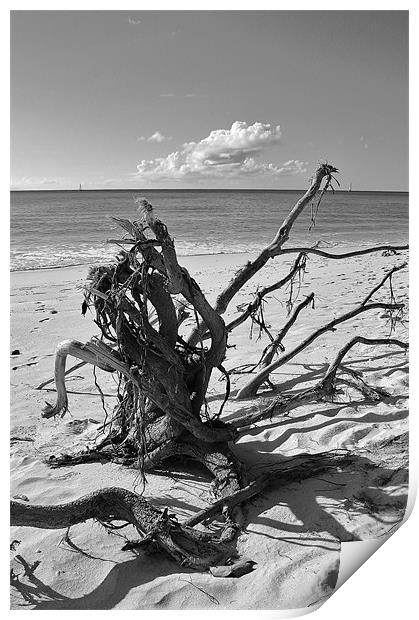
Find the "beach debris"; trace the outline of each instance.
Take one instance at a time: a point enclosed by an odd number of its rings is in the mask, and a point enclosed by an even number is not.
[[[31,437],[27,436],[14,436],[10,437],[10,443],[23,442],[32,442],[36,441]]]
[[[396,255],[400,255],[400,252],[399,252],[394,249],[387,249],[382,252],[382,256],[387,257]]]
[[[255,561],[248,559],[243,558],[235,562],[230,565],[220,566],[214,566],[209,568],[210,573],[215,577],[230,577],[237,578],[254,571],[257,564]]]
[[[186,583],[192,586],[207,596],[214,604],[219,605],[220,603],[218,599],[212,595],[202,588],[197,585],[193,582],[191,577],[188,579],[184,579],[180,577],[179,576],[178,580]]]
[[[13,496],[13,499],[23,501],[28,502],[30,501],[28,497],[26,495],[22,494],[18,494]]]
[[[14,349],[11,353],[12,356],[20,355],[20,350],[18,349]]]
[[[10,544],[10,549],[11,551],[15,551],[17,547],[17,546],[21,544],[21,541],[16,539],[14,539]]]

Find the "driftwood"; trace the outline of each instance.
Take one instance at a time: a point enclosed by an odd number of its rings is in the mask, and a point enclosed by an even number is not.
[[[207,389],[215,368],[227,378],[226,400],[230,394],[229,377],[223,363],[227,353],[228,334],[248,320],[271,340],[258,363],[259,370],[239,392],[238,398],[253,397],[274,370],[302,351],[323,334],[340,324],[365,312],[383,309],[393,314],[402,311],[403,305],[394,300],[393,289],[389,302],[371,301],[372,296],[404,265],[393,267],[354,309],[334,319],[315,331],[289,352],[284,353],[282,341],[303,312],[315,299],[313,292],[296,305],[290,294],[288,301],[289,317],[274,336],[264,322],[263,306],[269,294],[295,282],[303,275],[308,257],[312,254],[328,259],[343,259],[379,251],[394,252],[408,247],[383,245],[343,254],[330,254],[317,248],[284,248],[296,220],[306,207],[315,200],[317,208],[326,190],[331,189],[337,169],[325,163],[316,170],[308,190],[290,211],[271,242],[257,257],[242,268],[218,297],[214,307],[210,305],[198,284],[178,261],[174,243],[165,224],[157,218],[151,205],[145,199],[138,200],[140,219],[137,223],[121,218],[112,218],[125,231],[122,239],[112,239],[122,250],[114,264],[94,267],[89,273],[82,310],[92,309],[101,335],[85,343],[70,339],[58,344],[55,361],[56,402],[46,404],[42,414],[46,419],[65,415],[68,409],[65,375],[86,363],[118,376],[117,405],[103,425],[108,434],[77,453],[53,455],[47,461],[53,467],[108,460],[138,468],[142,476],[156,468],[169,467],[170,457],[182,457],[200,462],[213,478],[214,504],[181,524],[173,515],[159,511],[143,498],[125,489],[103,489],[69,504],[57,506],[34,506],[12,502],[12,525],[61,528],[93,518],[108,523],[117,519],[133,524],[143,538],[132,547],[162,549],[179,563],[201,570],[224,562],[231,553],[231,545],[245,518],[240,505],[270,484],[283,484],[308,477],[325,468],[337,468],[348,460],[348,454],[336,452],[316,455],[300,455],[281,462],[270,474],[249,482],[246,468],[235,455],[232,446],[246,426],[274,414],[287,412],[301,404],[332,397],[342,374],[368,399],[384,398],[385,394],[367,384],[359,374],[341,365],[344,357],[355,344],[380,345],[384,344],[406,348],[407,344],[395,339],[368,339],[356,336],[342,348],[319,383],[295,396],[280,395],[263,411],[228,424],[221,419],[222,407],[217,414],[210,414],[206,405]],[[297,254],[289,272],[277,282],[256,292],[255,298],[227,326],[222,317],[235,295],[268,261],[290,253]],[[224,530],[217,536],[195,529],[196,525],[221,513],[224,519]],[[195,318],[195,325],[188,338],[182,337],[179,330],[187,314]],[[68,355],[81,361],[66,371]],[[39,385],[39,390],[49,384],[49,380]]]
[[[361,375],[342,365],[342,360],[352,347],[358,344],[378,346],[385,345],[397,346],[405,350],[408,348],[408,344],[394,338],[380,339],[372,339],[356,336],[342,347],[320,381],[312,387],[302,391],[294,396],[287,397],[283,395],[272,399],[270,405],[260,412],[246,416],[242,416],[235,426],[242,432],[250,425],[263,419],[270,418],[274,415],[284,414],[299,406],[312,402],[318,402],[322,400],[332,400],[336,390],[338,369],[343,374],[350,374],[352,381],[344,381],[354,387],[370,400],[376,401],[389,396],[385,391],[368,385]]]
[[[385,303],[381,302],[367,303],[374,293],[377,291],[393,272],[406,266],[394,267],[383,279],[380,284],[376,286],[360,304],[359,306],[329,322],[311,334],[298,345],[287,353],[281,356],[278,360],[267,365],[245,386],[238,393],[237,398],[242,399],[251,397],[255,395],[257,390],[273,371],[288,362],[313,342],[320,336],[333,329],[338,325],[353,318],[367,311],[383,309],[391,312],[403,309],[404,305],[396,303]],[[271,350],[278,347],[281,342],[283,337],[281,331],[277,338],[272,345]],[[298,309],[298,311],[302,309],[301,303]],[[270,359],[267,354],[267,359]]]
[[[32,505],[15,501],[11,501],[11,525],[50,529],[63,529],[94,518],[105,525],[110,525],[113,521],[131,523],[142,537],[138,540],[125,544],[123,550],[163,551],[182,566],[188,567],[198,570],[206,570],[215,565],[224,564],[226,560],[234,554],[234,541],[238,528],[237,524],[228,520],[219,534],[200,531],[195,526],[203,522],[208,522],[221,513],[225,514],[263,491],[270,485],[284,485],[305,479],[330,470],[335,471],[349,465],[353,458],[345,449],[309,455],[305,454],[285,459],[267,474],[261,476],[244,487],[227,495],[180,524],[175,514],[169,514],[167,508],[162,511],[154,507],[145,499],[137,494],[122,488],[105,488],[66,504],[50,506],[42,505]]]
[[[223,314],[231,301],[237,293],[269,260],[280,254],[283,245],[289,238],[292,227],[296,220],[306,207],[309,204],[314,200],[319,191],[322,195],[331,184],[333,179],[333,174],[339,171],[333,166],[325,164],[318,167],[314,174],[309,188],[303,196],[297,202],[283,222],[272,241],[253,261],[249,261],[235,276],[223,291],[217,298],[215,306],[215,311],[219,314]],[[205,322],[201,322],[201,324],[194,330],[189,339],[190,344],[195,345],[202,337],[206,330]],[[325,184],[322,189],[322,181],[326,179]]]
[[[224,561],[227,549],[221,542],[212,536],[178,523],[174,517],[156,509],[145,499],[133,492],[119,488],[106,488],[83,497],[67,504],[52,506],[38,506],[25,504],[18,502],[11,502],[11,524],[50,529],[63,529],[90,519],[95,519],[107,523],[115,520],[131,523],[141,535],[144,548],[153,544],[159,549],[163,550],[182,565],[197,569],[204,569]]]

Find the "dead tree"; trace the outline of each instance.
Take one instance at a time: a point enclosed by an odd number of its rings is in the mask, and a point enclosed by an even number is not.
[[[198,516],[181,525],[173,515],[159,512],[140,496],[120,489],[105,489],[63,506],[34,506],[12,503],[12,524],[40,527],[65,527],[92,517],[104,522],[123,520],[132,523],[143,537],[140,546],[156,545],[181,563],[200,569],[226,560],[226,547],[242,524],[241,503],[273,482],[272,476],[250,482],[244,466],[235,455],[232,447],[243,427],[278,411],[288,411],[300,404],[333,396],[344,355],[359,342],[370,345],[385,344],[407,348],[406,344],[392,338],[369,340],[356,337],[343,348],[318,385],[292,398],[275,398],[264,413],[228,424],[221,419],[221,411],[211,416],[208,412],[205,399],[212,372],[217,369],[227,376],[223,363],[226,356],[228,334],[248,319],[270,336],[270,342],[259,363],[259,371],[239,393],[240,398],[253,396],[272,371],[311,344],[318,336],[339,324],[369,310],[380,308],[392,313],[401,312],[403,307],[392,298],[388,303],[371,301],[372,296],[400,267],[394,267],[357,307],[323,326],[290,351],[274,359],[283,348],[282,341],[306,306],[313,302],[313,293],[292,310],[286,323],[275,337],[270,333],[263,319],[263,297],[300,277],[311,253],[331,259],[342,259],[372,252],[404,250],[408,246],[379,246],[345,254],[329,254],[317,248],[283,248],[299,215],[310,204],[317,210],[324,193],[332,187],[337,168],[324,163],[316,170],[309,188],[292,209],[267,247],[239,271],[218,298],[214,307],[210,305],[198,284],[178,261],[174,243],[165,224],[155,216],[152,206],[145,200],[138,200],[140,219],[135,222],[119,218],[112,218],[125,232],[124,238],[113,241],[124,247],[114,264],[94,267],[89,272],[83,311],[92,306],[101,335],[85,343],[68,339],[57,346],[55,364],[56,402],[45,407],[43,417],[63,416],[69,408],[65,382],[67,355],[75,357],[84,362],[118,376],[117,406],[106,423],[107,433],[103,439],[77,453],[50,456],[48,463],[54,467],[108,459],[138,468],[142,474],[161,466],[175,455],[200,461],[212,475],[215,502],[206,516]],[[291,252],[298,254],[290,272],[278,282],[257,292],[254,300],[227,326],[222,317],[234,296],[269,260]],[[316,468],[339,466],[342,454],[295,457],[286,463],[287,475],[278,478],[282,482],[312,475]],[[192,526],[221,511],[224,516],[225,528],[218,537],[198,531]],[[197,322],[189,338],[183,339],[178,330],[185,317],[185,303]],[[351,381],[368,398],[384,396],[352,373]]]

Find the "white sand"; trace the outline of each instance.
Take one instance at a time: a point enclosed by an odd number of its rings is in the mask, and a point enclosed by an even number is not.
[[[285,455],[342,448],[364,449],[356,468],[349,473],[329,474],[265,492],[247,505],[247,527],[238,540],[238,552],[258,562],[255,571],[238,579],[217,579],[210,574],[184,570],[161,555],[138,558],[120,550],[124,539],[107,533],[98,523],[89,522],[71,528],[71,540],[82,552],[60,542],[66,532],[12,527],[11,539],[22,541],[11,555],[14,572],[24,573],[15,555],[19,554],[29,563],[40,561],[32,579],[21,577],[21,593],[12,587],[12,608],[51,609],[284,609],[308,607],[332,594],[338,576],[340,542],[380,537],[393,530],[402,516],[407,492],[406,453],[397,438],[407,431],[407,356],[398,348],[362,346],[355,347],[348,356],[354,369],[361,370],[370,383],[387,389],[393,396],[378,404],[368,404],[358,392],[347,390],[333,403],[319,403],[297,408],[290,415],[260,422],[243,435],[233,449],[255,475]],[[12,326],[11,349],[20,349],[20,355],[11,358],[12,437],[31,440],[11,442],[11,495],[26,495],[31,503],[60,504],[107,485],[142,491],[135,471],[111,463],[49,469],[42,460],[48,455],[80,447],[93,433],[104,416],[90,367],[82,368],[67,380],[71,414],[58,421],[40,419],[44,400],[54,401],[55,393],[33,389],[52,374],[54,349],[58,342],[71,337],[83,341],[98,331],[90,315],[80,316],[82,296],[76,287],[83,282],[86,267],[12,273]],[[326,321],[354,307],[392,266],[405,260],[406,253],[388,258],[379,253],[340,262],[312,257],[298,298],[315,291],[315,310],[306,308],[283,344],[289,349]],[[380,310],[366,313],[326,334],[271,377],[289,393],[295,393],[319,379],[340,346],[356,334],[372,337],[388,337],[390,328]],[[148,475],[144,495],[158,507],[168,506],[181,519],[208,504],[209,479],[201,469],[191,466],[187,471],[177,470],[170,476]],[[245,254],[183,258],[183,262],[212,301],[235,270],[247,260]],[[231,334],[226,368],[257,361],[267,340],[249,339],[249,323]],[[286,275],[292,256],[285,263],[274,259],[233,301],[226,319],[232,318],[238,304],[249,301],[258,284],[269,284]],[[285,291],[272,294],[267,314],[274,333],[285,321]],[[229,401],[225,409],[225,421],[260,407],[264,396],[250,401]],[[397,300],[407,302],[407,273],[398,272],[393,279]],[[218,410],[225,386],[214,377],[210,394],[210,407]],[[98,370],[98,377],[107,394],[116,393],[113,379]],[[249,375],[233,375],[233,395]],[[394,336],[407,341],[407,327],[399,323]],[[389,300],[387,286],[374,299]],[[127,528],[119,533],[135,537]],[[369,468],[371,459],[380,467]]]

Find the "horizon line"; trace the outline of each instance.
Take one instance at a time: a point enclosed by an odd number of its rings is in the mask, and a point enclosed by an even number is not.
[[[10,188],[9,192],[75,192],[79,193],[88,192],[114,192],[121,191],[125,192],[170,191],[190,191],[194,192],[207,191],[221,191],[230,192],[245,191],[286,192],[303,192],[307,191],[307,187],[294,189],[290,188],[186,188],[172,187],[170,188],[90,188],[81,190],[76,188],[72,189],[68,188],[62,189],[49,188],[37,189],[33,188],[27,189]],[[347,190],[341,189],[335,189],[333,193],[405,193],[409,193],[409,189],[402,190],[372,189]]]

